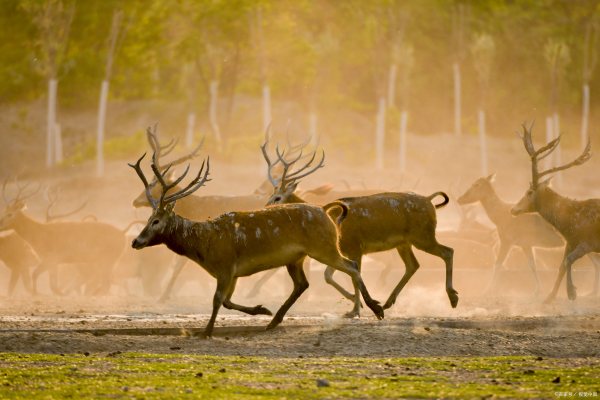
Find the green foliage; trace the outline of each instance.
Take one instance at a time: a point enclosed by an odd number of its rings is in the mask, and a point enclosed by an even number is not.
[[[189,396],[196,398],[304,398],[308,399],[329,398],[478,398],[492,396],[499,398],[553,398],[556,392],[567,393],[598,393],[597,379],[600,369],[595,361],[590,359],[550,359],[538,360],[532,357],[468,357],[391,358],[331,357],[297,359],[285,358],[152,354],[78,355],[9,354],[0,354],[0,397],[8,399],[27,397],[31,399],[120,397],[149,398],[175,398]],[[316,379],[326,380],[330,386],[317,387]],[[557,376],[561,382],[555,383]]]

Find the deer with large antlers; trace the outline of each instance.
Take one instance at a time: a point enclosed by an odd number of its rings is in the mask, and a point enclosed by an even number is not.
[[[351,276],[354,284],[359,288],[364,300],[379,319],[383,318],[383,308],[371,298],[360,276],[356,263],[341,255],[338,246],[338,227],[322,208],[303,204],[277,206],[250,212],[230,212],[210,221],[194,222],[177,215],[174,211],[177,200],[185,198],[209,181],[209,161],[205,162],[194,179],[182,189],[172,193],[173,188],[183,180],[189,170],[189,165],[182,175],[169,184],[164,179],[169,167],[161,171],[153,158],[151,168],[161,187],[161,193],[158,199],[153,197],[150,186],[140,166],[143,156],[134,164],[130,164],[144,184],[146,197],[154,210],[146,226],[131,245],[136,249],[163,244],[176,253],[196,262],[218,281],[213,301],[213,310],[205,331],[206,336],[211,336],[218,311],[221,306],[253,315],[259,314],[272,315],[270,311],[261,305],[250,307],[235,304],[231,300],[238,278],[285,265],[294,283],[293,291],[274,316],[266,329],[271,329],[281,323],[287,311],[309,286],[302,267],[304,257],[311,257]]]
[[[581,155],[569,163],[539,172],[538,163],[552,153],[558,146],[560,142],[560,136],[536,150],[533,144],[531,129],[523,125],[522,141],[531,161],[531,169],[532,179],[530,187],[524,196],[511,210],[514,215],[519,215],[525,213],[537,212],[562,235],[566,243],[563,260],[552,290],[545,301],[550,302],[555,298],[562,279],[566,275],[567,295],[570,300],[576,300],[576,289],[572,280],[572,264],[580,258],[589,253],[600,252],[600,199],[576,200],[570,199],[560,195],[549,187],[550,178],[541,180],[545,176],[582,164],[589,160],[591,156],[591,145],[589,140]]]
[[[443,259],[446,267],[446,291],[452,307],[457,307],[458,295],[452,284],[453,250],[438,243],[435,236],[435,231],[437,222],[435,210],[447,204],[450,198],[443,192],[436,192],[429,196],[422,196],[412,193],[383,193],[366,196],[340,198],[324,208],[334,205],[346,206],[348,210],[341,226],[340,237],[340,249],[344,255],[357,262],[360,271],[362,255],[388,250],[396,249],[406,266],[405,273],[383,306],[384,309],[390,308],[395,302],[398,295],[420,266],[412,250],[412,246]],[[285,154],[276,147],[277,160],[272,162],[267,151],[266,141],[261,148],[268,167],[268,175],[275,191],[267,204],[304,203],[302,199],[294,193],[300,180],[322,167],[324,162],[324,151],[315,165],[316,151],[305,164],[293,170],[301,155],[286,161]],[[354,308],[345,316],[352,317],[360,315],[360,306],[356,285],[353,295],[347,291],[332,278],[334,270],[328,265],[325,272],[325,280],[333,286],[345,297],[354,302]],[[278,164],[283,166],[281,177],[277,179],[271,174],[271,170]],[[432,200],[440,195],[444,200],[440,203],[432,205]]]

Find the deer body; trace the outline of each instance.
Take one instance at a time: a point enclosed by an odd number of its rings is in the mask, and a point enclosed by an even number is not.
[[[61,222],[45,223],[37,221],[25,214],[21,208],[7,213],[0,223],[0,229],[13,229],[31,245],[41,260],[33,275],[33,291],[36,292],[36,282],[39,275],[47,269],[50,273],[50,281],[52,290],[56,294],[62,294],[57,282],[57,265],[62,264],[85,264],[88,269],[82,271],[86,278],[87,292],[95,294],[106,293],[110,285],[110,277],[113,268],[125,247],[124,232],[108,224],[93,222]]]

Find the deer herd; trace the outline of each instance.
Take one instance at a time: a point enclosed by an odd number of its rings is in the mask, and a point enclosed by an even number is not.
[[[451,306],[456,308],[459,298],[453,284],[454,249],[438,242],[436,236],[437,210],[450,202],[449,196],[441,190],[426,196],[408,192],[345,191],[335,193],[329,184],[302,193],[297,189],[301,181],[324,166],[325,152],[306,151],[308,143],[293,146],[289,143],[283,151],[278,144],[270,155],[268,140],[261,146],[268,178],[258,191],[244,196],[200,196],[193,194],[210,181],[210,161],[207,157],[194,174],[189,164],[179,175],[174,172],[175,167],[195,158],[202,144],[186,155],[167,163],[163,159],[175,149],[176,141],[161,146],[154,126],[146,131],[152,154],[148,171],[143,166],[146,153],[130,166],[141,180],[144,190],[133,202],[133,207],[151,207],[151,215],[131,245],[136,250],[163,245],[174,255],[163,262],[175,264],[159,300],[167,301],[188,259],[195,262],[216,280],[212,312],[204,334],[211,336],[220,306],[252,315],[274,315],[263,305],[245,306],[231,301],[238,278],[266,271],[254,290],[255,294],[278,267],[285,267],[294,285],[289,296],[276,312],[267,328],[273,328],[281,323],[286,313],[309,286],[304,267],[307,257],[325,265],[325,280],[354,305],[345,317],[360,317],[362,300],[378,319],[382,318],[419,267],[413,248],[440,258],[445,266],[445,289]],[[58,296],[74,291],[88,295],[107,295],[115,282],[115,272],[126,247],[127,233],[136,220],[123,230],[89,217],[78,221],[66,219],[85,207],[85,203],[70,212],[52,215],[49,210],[57,204],[58,192],[49,189],[46,222],[33,218],[26,209],[26,202],[40,190],[14,180],[11,199],[8,194],[9,181],[4,181],[2,191],[6,206],[0,218],[0,259],[11,272],[7,290],[10,297],[20,279],[26,291],[36,295],[40,275],[48,273],[50,290]],[[493,186],[494,175],[478,179],[456,202],[462,206],[479,202],[496,228],[499,244],[486,294],[497,285],[498,274],[512,247],[520,248],[526,256],[535,284],[535,295],[541,290],[537,273],[536,248],[564,248],[564,254],[552,291],[544,301],[553,301],[565,274],[568,299],[577,298],[572,276],[572,263],[587,254],[595,267],[593,294],[597,294],[600,275],[600,199],[574,200],[560,195],[542,178],[585,162],[592,156],[589,142],[580,156],[570,163],[540,171],[539,162],[550,155],[559,145],[560,137],[536,150],[530,128],[523,125],[522,142],[531,161],[531,187],[517,204],[505,203],[496,193]],[[393,249],[397,251],[405,266],[404,273],[383,305],[372,298],[360,274],[364,256]],[[334,271],[341,271],[350,278],[354,289],[349,291],[334,278]],[[73,266],[69,286],[60,271],[64,265]]]

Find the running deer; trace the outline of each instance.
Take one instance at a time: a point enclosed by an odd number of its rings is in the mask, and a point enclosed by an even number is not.
[[[6,210],[0,219],[0,231],[12,229],[20,236],[30,244],[40,259],[40,263],[33,273],[32,282],[32,291],[36,294],[36,285],[39,275],[45,271],[49,271],[51,291],[59,296],[63,294],[58,282],[58,265],[69,264],[80,266],[78,272],[83,276],[86,287],[86,294],[103,294],[107,292],[110,286],[110,277],[114,266],[125,247],[125,237],[124,232],[108,224],[95,222],[69,222],[65,221],[48,223],[35,220],[26,213],[25,200],[34,194],[24,194],[24,187],[19,187],[16,197],[8,203]],[[3,194],[6,199],[6,181],[3,187]]]
[[[384,304],[383,309],[390,308],[395,302],[398,295],[418,268],[419,264],[412,250],[412,246],[443,259],[446,267],[446,291],[452,307],[456,307],[459,295],[452,285],[453,249],[439,244],[436,239],[435,232],[437,223],[435,210],[447,204],[450,198],[443,192],[436,192],[427,197],[411,193],[383,193],[366,196],[340,198],[324,208],[328,208],[333,205],[346,206],[348,210],[340,229],[340,249],[342,253],[357,263],[360,270],[362,256],[366,254],[396,249],[407,267],[405,273]],[[310,175],[323,166],[324,151],[318,163],[314,164],[316,151],[306,163],[295,170],[291,170],[300,157],[289,160],[285,160],[285,154],[276,148],[277,160],[272,162],[267,152],[265,142],[261,148],[269,171],[268,176],[275,191],[267,204],[306,203],[295,192],[300,179]],[[345,297],[354,302],[354,308],[345,316],[350,317],[360,316],[360,304],[356,287],[353,295],[347,291],[333,279],[333,270],[329,264],[325,272],[325,280],[333,286]],[[277,179],[269,172],[279,163],[284,167],[281,177]],[[432,204],[433,199],[440,196],[444,199],[441,203]]]
[[[371,298],[360,276],[356,263],[341,255],[338,246],[338,227],[323,208],[302,204],[276,206],[251,212],[230,212],[212,220],[195,222],[180,216],[174,212],[177,200],[185,198],[204,185],[209,179],[209,161],[204,162],[195,178],[183,189],[173,192],[172,189],[184,179],[189,169],[171,183],[165,182],[165,175],[169,167],[161,172],[154,156],[150,166],[161,187],[160,198],[155,198],[140,165],[144,155],[134,164],[128,164],[134,169],[143,183],[148,202],[152,205],[153,211],[146,226],[131,245],[136,249],[163,244],[176,253],[196,262],[218,281],[213,301],[213,311],[204,332],[207,337],[211,337],[218,310],[222,306],[252,315],[273,315],[270,311],[261,305],[250,307],[234,304],[231,299],[238,278],[285,265],[294,283],[293,291],[266,328],[271,330],[280,323],[288,310],[309,286],[302,267],[304,258],[308,256],[350,275],[355,285],[359,287],[364,300],[379,319],[385,315],[379,303]]]
[[[589,140],[582,154],[569,163],[542,171],[538,170],[538,162],[552,153],[560,143],[560,136],[536,150],[533,145],[531,129],[523,125],[523,133],[521,137],[525,148],[531,159],[531,167],[532,179],[530,187],[523,197],[511,210],[514,215],[537,212],[562,235],[566,243],[563,259],[555,282],[552,290],[544,302],[550,302],[555,298],[562,279],[566,273],[567,296],[571,300],[576,300],[576,289],[572,280],[572,264],[578,259],[591,252],[600,252],[600,199],[574,200],[560,195],[549,187],[550,178],[542,181],[543,177],[584,163],[591,158],[591,146]],[[598,269],[596,269],[596,283],[598,279]]]

